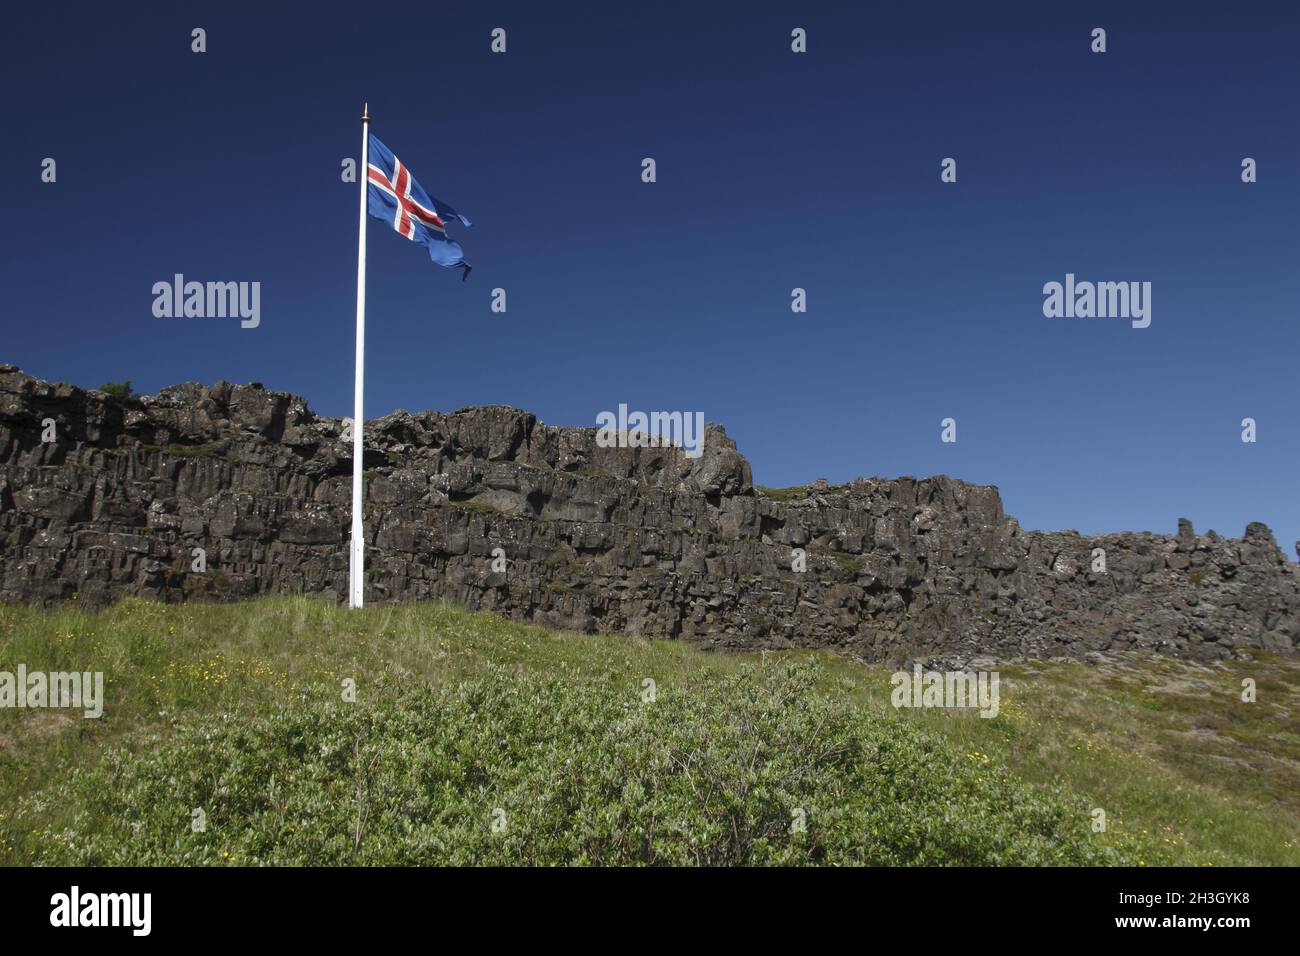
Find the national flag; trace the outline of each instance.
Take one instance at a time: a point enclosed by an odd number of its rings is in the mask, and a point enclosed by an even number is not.
[[[368,211],[371,216],[389,223],[400,235],[426,246],[433,262],[448,268],[463,268],[463,278],[468,276],[471,267],[465,262],[461,246],[446,234],[446,222],[456,219],[468,228],[473,223],[448,205],[429,196],[414,178],[407,167],[374,135],[370,133],[368,165]]]

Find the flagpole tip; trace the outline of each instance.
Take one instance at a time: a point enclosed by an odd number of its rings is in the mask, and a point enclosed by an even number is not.
[[[368,102],[363,105],[363,114],[362,118],[361,118],[363,122],[368,122],[371,118],[368,111]]]

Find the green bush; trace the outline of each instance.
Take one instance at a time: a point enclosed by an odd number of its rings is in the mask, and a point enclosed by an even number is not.
[[[107,393],[113,398],[120,402],[126,402],[134,400],[137,396],[132,387],[130,380],[120,382],[111,382],[100,385],[99,390]]]
[[[300,697],[269,716],[205,718],[137,750],[114,749],[93,769],[74,770],[63,782],[23,799],[13,829],[23,834],[34,862],[52,864],[928,864],[1082,864],[1135,862],[1092,843],[1086,803],[1029,787],[1000,766],[894,714],[871,712],[817,691],[820,664],[788,661],[743,667],[736,675],[706,675],[679,686],[660,686],[652,703],[626,678],[565,677],[493,668],[486,676],[439,689],[414,685],[353,704]],[[206,814],[207,831],[192,833],[191,812],[198,807]]]

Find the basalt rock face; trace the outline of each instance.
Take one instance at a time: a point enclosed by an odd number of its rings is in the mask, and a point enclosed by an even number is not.
[[[402,601],[438,598],[556,627],[679,637],[721,647],[834,646],[873,660],[969,663],[1144,648],[1207,660],[1256,648],[1292,652],[1300,642],[1300,575],[1262,524],[1251,524],[1241,540],[1196,534],[1184,520],[1177,535],[1026,532],[1004,513],[997,489],[944,478],[865,479],[768,496],[754,488],[749,466],[720,426],[708,426],[702,457],[690,458],[679,448],[601,448],[594,429],[548,427],[526,412],[494,405],[445,414],[397,412],[365,426],[367,600]],[[132,594],[164,601],[238,599],[264,594],[312,594],[341,601],[347,592],[352,454],[340,421],[315,415],[302,399],[254,385],[183,385],[125,404],[100,392],[33,379],[11,366],[0,366],[0,601],[101,604]],[[207,570],[194,571],[195,549],[204,549]],[[791,569],[802,552],[806,571]]]

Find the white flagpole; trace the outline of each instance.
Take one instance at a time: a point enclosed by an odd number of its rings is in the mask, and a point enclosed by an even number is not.
[[[362,608],[364,598],[363,464],[363,388],[367,211],[368,197],[368,125],[370,120],[367,103],[363,108],[361,161],[359,171],[360,189],[355,368],[355,389],[353,427],[353,450],[352,517],[350,550],[349,607]]]

